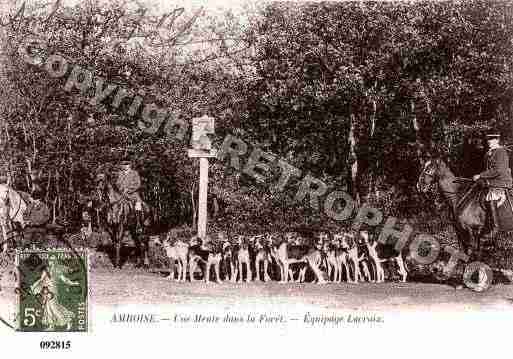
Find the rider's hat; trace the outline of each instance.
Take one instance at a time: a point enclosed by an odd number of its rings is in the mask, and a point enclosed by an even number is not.
[[[496,139],[500,139],[501,135],[500,135],[499,131],[492,129],[493,130],[489,130],[486,134],[486,139],[489,140]]]
[[[124,160],[120,162],[120,166],[131,166],[131,161],[127,160]]]
[[[96,176],[96,181],[101,181],[105,180],[105,174],[103,173],[98,173]]]

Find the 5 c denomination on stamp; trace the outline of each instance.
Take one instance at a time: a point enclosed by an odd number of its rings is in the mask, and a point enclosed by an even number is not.
[[[88,328],[88,260],[87,251],[81,250],[50,249],[46,250],[25,250],[17,252],[16,258],[19,275],[19,286],[17,291],[18,331],[44,332],[48,331],[61,332],[86,332]]]

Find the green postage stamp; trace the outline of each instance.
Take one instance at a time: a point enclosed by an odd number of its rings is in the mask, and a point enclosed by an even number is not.
[[[17,252],[16,257],[18,270],[17,307],[18,331],[43,332],[47,331],[60,332],[86,332],[88,328],[88,261],[87,250],[48,249],[46,250],[25,250]]]

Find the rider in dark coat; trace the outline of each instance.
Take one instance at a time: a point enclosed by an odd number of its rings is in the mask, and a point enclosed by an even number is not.
[[[42,192],[38,186],[32,191],[32,199],[27,204],[27,209],[23,215],[25,224],[24,237],[25,245],[40,245],[44,239],[45,231],[45,225],[47,225],[51,217],[49,209],[43,201],[42,203]]]
[[[474,181],[481,181],[487,187],[488,191],[486,197],[492,217],[493,222],[492,233],[495,233],[498,229],[499,221],[498,223],[497,208],[506,201],[506,189],[513,187],[513,181],[509,161],[509,156],[505,148],[500,145],[500,134],[494,131],[487,134],[487,140],[489,149],[485,156],[485,166],[486,170],[473,177]]]
[[[143,202],[139,193],[141,185],[141,179],[137,171],[133,170],[129,161],[123,161],[120,165],[121,169],[119,173],[116,181],[116,185],[119,190],[123,196],[130,200],[136,211],[143,211]]]
[[[47,224],[50,219],[50,212],[46,204],[42,202],[42,191],[38,190],[33,191],[32,196],[32,202],[28,203],[28,207],[24,215],[25,225],[28,227],[39,227]]]

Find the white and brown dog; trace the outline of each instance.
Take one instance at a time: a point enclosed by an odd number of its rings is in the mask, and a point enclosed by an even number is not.
[[[360,269],[360,264],[365,258],[364,254],[359,254],[359,247],[358,242],[353,233],[346,233],[341,240],[341,246],[343,250],[347,250],[347,261],[348,267],[352,272],[352,279],[348,272],[347,279],[348,277],[348,282],[357,283],[365,280],[364,274],[370,279],[370,274],[366,263],[362,264],[364,272],[363,274]]]
[[[368,248],[365,243],[361,236],[357,236],[356,245],[358,246],[359,260],[359,264],[361,269],[360,274],[362,274],[361,279],[362,281],[366,281],[371,282],[375,280],[371,275],[370,267],[372,269],[372,261],[370,258]]]
[[[306,273],[308,266],[307,260],[298,260],[296,261],[291,261],[289,264],[288,275],[288,279],[292,282],[298,283],[302,283],[306,281]],[[298,248],[304,244],[303,239],[298,233],[293,232],[289,232],[285,234],[285,239],[287,242],[289,247],[294,248]],[[295,280],[295,272],[299,273],[298,274]]]
[[[367,231],[360,231],[360,236],[365,243],[368,249],[369,255],[374,265],[376,282],[381,283],[385,281],[385,275],[383,265],[383,263],[390,262],[397,264],[399,274],[400,274],[402,282],[406,282],[407,276],[407,272],[403,256],[395,249],[393,245],[379,243],[377,240],[372,240]]]
[[[249,283],[252,279],[252,275],[250,255],[250,240],[241,235],[239,235],[236,242],[237,250],[237,254],[236,252],[237,257],[238,271],[239,276],[237,282],[243,281],[243,273],[244,275],[243,269],[245,268],[246,279],[244,280]]]
[[[226,238],[222,243],[222,263],[223,273],[226,279],[233,283],[236,281],[238,273],[237,255],[237,251],[234,245]]]
[[[205,269],[203,274],[204,280],[206,283],[210,282],[210,271],[213,266],[217,283],[222,283],[220,275],[220,266],[222,259],[222,244],[218,242],[213,242],[208,235],[203,243],[201,239],[195,238],[194,240],[194,244],[189,247],[189,268],[190,280],[191,282],[195,281],[194,274],[196,266],[201,263],[205,263]]]
[[[363,240],[367,248],[372,266],[371,265],[371,270],[373,274],[375,282],[380,283],[384,282],[385,278],[384,270],[383,268],[383,264],[386,260],[380,259],[376,249],[378,243],[377,241],[371,242],[367,231],[360,231],[360,236]]]
[[[336,246],[335,242],[330,243],[325,241],[323,250],[326,254],[327,268],[327,272],[328,280],[334,283],[340,283],[342,275],[341,270],[341,266],[337,256],[336,250]]]
[[[269,265],[271,262],[271,252],[272,238],[270,234],[266,235],[260,235],[253,237],[253,243],[255,255],[255,261],[254,265],[256,273],[256,280],[261,281],[263,280],[264,282],[271,281],[269,274]],[[260,273],[260,269],[263,269],[263,279],[260,274]]]
[[[345,274],[346,281],[349,281],[350,276],[348,264],[348,248],[344,248],[342,241],[345,235],[338,233],[333,236],[333,241],[335,248],[335,256],[336,262],[339,268],[339,283],[342,282],[342,274]]]
[[[318,248],[307,245],[290,245],[285,239],[277,244],[272,245],[272,254],[280,268],[281,283],[287,283],[290,272],[289,270],[290,265],[295,263],[302,262],[307,263],[308,265],[313,271],[316,277],[317,283],[321,284],[325,283],[323,275],[319,268],[320,264],[322,260],[321,247]]]
[[[188,255],[189,245],[183,241],[179,239],[173,240],[170,233],[168,233],[163,241],[159,236],[154,236],[150,237],[150,240],[157,244],[162,246],[164,249],[170,265],[170,273],[168,277],[169,280],[186,281],[187,265],[187,261]],[[175,263],[177,266],[177,272],[175,278]]]

